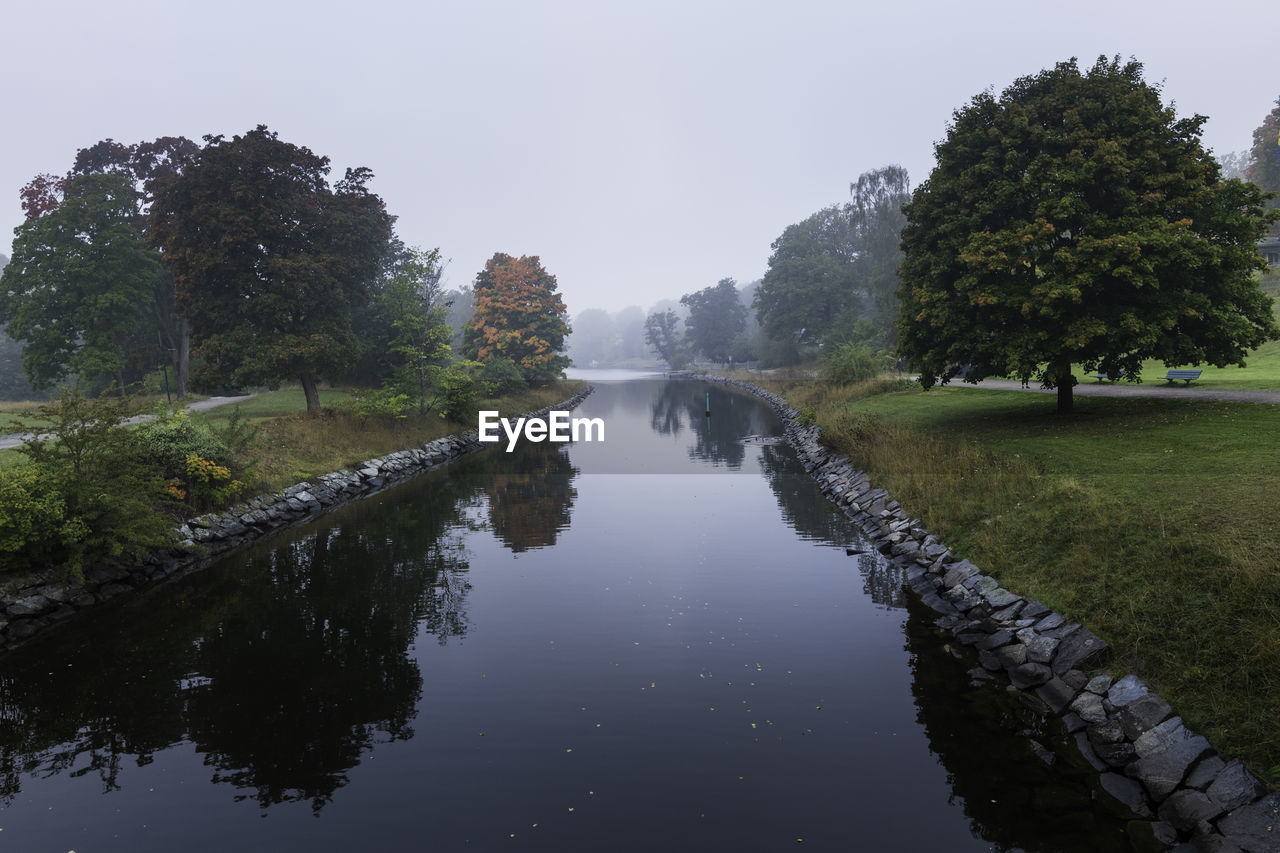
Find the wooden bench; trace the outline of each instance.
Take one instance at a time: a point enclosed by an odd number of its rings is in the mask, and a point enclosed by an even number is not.
[[[1202,370],[1198,369],[1186,369],[1184,370],[1169,370],[1164,378],[1166,381],[1171,382],[1177,380],[1183,380],[1187,385],[1201,376]]]

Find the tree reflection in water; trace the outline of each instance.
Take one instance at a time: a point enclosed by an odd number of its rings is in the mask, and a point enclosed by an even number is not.
[[[502,469],[489,475],[484,490],[488,498],[490,520],[495,534],[514,553],[555,545],[557,534],[569,527],[573,504],[578,495],[572,481],[578,473],[562,445],[549,442],[536,443],[522,442],[521,453],[509,457]]]
[[[423,483],[421,501],[361,501],[324,520],[315,531],[269,542],[173,587],[151,590],[7,657],[0,683],[0,798],[8,802],[20,793],[23,776],[97,776],[105,791],[119,789],[128,759],[147,765],[156,753],[183,740],[190,741],[214,770],[213,780],[230,783],[264,808],[286,801],[309,801],[318,812],[347,781],[347,772],[372,745],[413,737],[412,721],[423,680],[409,647],[421,631],[442,643],[466,633],[467,560],[456,530],[480,486],[472,477],[439,477]],[[148,607],[148,602],[163,597],[165,608]]]

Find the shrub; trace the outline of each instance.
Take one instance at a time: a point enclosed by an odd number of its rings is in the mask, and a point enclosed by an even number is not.
[[[23,489],[47,506],[55,506],[59,497],[65,509],[60,521],[57,562],[62,562],[71,578],[82,581],[85,564],[126,560],[173,541],[169,517],[161,510],[167,500],[157,466],[150,462],[136,432],[122,425],[135,409],[130,399],[86,398],[75,388],[64,390],[58,400],[39,408],[40,423],[23,423],[20,428],[40,436],[26,441],[22,449],[41,481],[35,490]],[[30,546],[19,553],[26,559],[40,546]],[[18,522],[16,538],[24,538],[22,523]]]
[[[177,410],[140,427],[137,438],[140,451],[146,459],[154,461],[160,468],[163,478],[183,477],[186,472],[188,456],[194,455],[226,465],[232,462],[233,456],[225,441],[206,425],[190,418],[185,410]]]
[[[85,539],[89,531],[81,519],[69,517],[65,499],[52,480],[39,465],[26,465],[0,471],[0,570],[17,570],[64,562],[66,555]]]
[[[485,363],[480,373],[479,381],[481,389],[486,397],[495,397],[523,390],[526,386],[525,378],[520,369],[515,363],[507,359],[493,359]]]
[[[351,407],[358,417],[383,416],[398,418],[404,418],[415,405],[413,399],[407,394],[399,391],[393,387],[361,390],[355,394]]]
[[[839,346],[824,357],[823,377],[828,383],[844,385],[875,378],[884,370],[882,359],[876,357],[867,345],[862,343],[849,342]]]
[[[473,376],[473,370],[479,364],[469,361],[461,361],[450,365],[441,372],[439,381],[438,392],[439,409],[442,416],[450,420],[462,423],[475,420],[477,410],[478,383]]]

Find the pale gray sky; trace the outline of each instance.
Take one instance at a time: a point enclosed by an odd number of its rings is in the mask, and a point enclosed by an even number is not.
[[[9,255],[12,231],[22,220],[17,190],[37,172],[66,173],[77,150],[108,137],[127,144],[167,135],[238,134],[265,123],[284,139],[330,157],[337,177],[346,166],[368,165],[406,243],[443,251],[452,287],[470,282],[492,253],[537,254],[557,280],[572,315],[592,306],[613,310],[701,289],[728,275],[745,282],[763,275],[772,242],[786,226],[847,197],[848,184],[862,172],[896,161],[908,168],[914,185],[926,177],[951,112],[988,86],[1002,89],[1015,79],[1076,55],[1087,66],[1100,54],[1137,57],[1181,114],[1208,114],[1205,143],[1219,153],[1242,150],[1280,93],[1275,67],[1275,2],[921,2],[702,2],[698,0],[459,2],[187,2],[180,0],[48,0],[37,4],[6,3],[0,15],[0,94],[5,117],[0,153],[0,251]]]

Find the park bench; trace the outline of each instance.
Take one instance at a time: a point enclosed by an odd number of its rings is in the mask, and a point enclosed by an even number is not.
[[[1109,380],[1117,381],[1123,378],[1123,373],[1117,373],[1113,380],[1108,373],[1103,372],[1099,372],[1094,375],[1096,380],[1100,382]]]
[[[1202,370],[1198,369],[1186,369],[1182,370],[1170,369],[1164,379],[1169,382],[1177,380],[1183,380],[1187,385],[1201,376]]]

